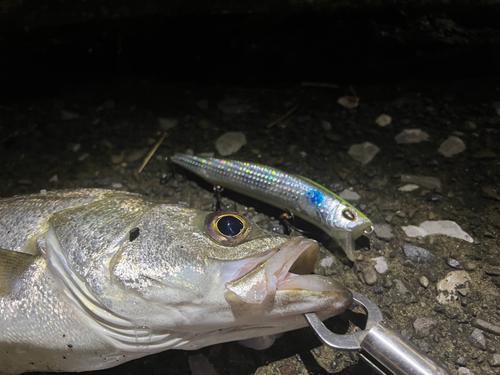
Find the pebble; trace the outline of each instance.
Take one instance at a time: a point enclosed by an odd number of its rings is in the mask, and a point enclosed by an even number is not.
[[[484,331],[488,332],[497,336],[500,336],[500,325],[497,325],[478,318],[473,318],[470,323],[473,327],[478,328]]]
[[[202,99],[198,101],[197,100],[196,105],[197,107],[203,110],[207,110],[209,106],[209,102],[208,99]]]
[[[79,161],[83,161],[89,157],[91,155],[88,153],[84,153],[79,157],[78,158]]]
[[[437,319],[433,317],[419,317],[414,321],[413,326],[415,331],[416,337],[420,339],[429,336],[431,332],[435,329],[438,323]]]
[[[447,220],[443,220],[441,221],[426,221],[420,224],[420,226],[403,226],[402,228],[408,237],[424,237],[428,235],[440,234],[464,240],[468,242],[473,243],[474,242],[471,236],[461,229],[461,228],[456,222]]]
[[[376,263],[374,267],[376,271],[380,274],[383,274],[388,271],[388,265],[385,257],[383,256],[379,256],[381,257],[372,258],[371,260],[375,262],[377,262]]]
[[[443,304],[447,304],[458,301],[459,297],[458,294],[465,296],[470,293],[470,288],[472,281],[469,275],[466,271],[453,271],[448,273],[445,278],[437,282],[437,285],[436,285],[438,293],[437,299],[439,303]]]
[[[484,194],[489,197],[500,201],[500,197],[495,188],[489,185],[485,186],[482,186],[481,189]]]
[[[251,105],[247,103],[247,100],[244,100],[236,98],[228,98],[223,101],[217,104],[218,109],[227,114],[239,114],[243,113],[247,111],[251,108]]]
[[[458,370],[459,373],[462,374],[470,374],[470,370],[465,367],[460,367]]]
[[[488,360],[489,365],[492,367],[499,367],[500,365],[500,354],[493,354]]]
[[[218,373],[213,366],[206,357],[202,354],[198,354],[194,355],[190,355],[188,358],[189,367],[192,375],[218,375]]]
[[[459,357],[455,362],[456,365],[462,367],[466,366],[467,362],[466,358],[464,357]]]
[[[404,303],[413,303],[417,301],[416,297],[411,288],[411,287],[404,282],[398,279],[393,280],[393,285],[391,289],[391,293],[394,299],[396,299]],[[390,279],[384,279],[384,281]]]
[[[398,190],[404,192],[410,192],[415,190],[419,188],[419,185],[413,184],[406,184],[406,185],[400,187]]]
[[[379,126],[384,127],[390,124],[391,124],[392,120],[391,116],[390,116],[386,114],[381,114],[380,117],[379,115],[375,121]]]
[[[353,159],[360,162],[364,165],[368,164],[375,156],[380,150],[377,146],[370,142],[366,142],[359,144],[354,144],[349,148],[348,153]]]
[[[429,285],[429,281],[427,277],[423,276],[422,275],[419,279],[419,282],[422,287],[427,288]]]
[[[125,155],[126,154],[122,153],[120,154],[112,155],[111,158],[111,160],[113,164],[119,164],[123,162]]]
[[[127,158],[127,162],[131,163],[139,160],[143,158],[146,154],[148,151],[147,147],[142,149],[138,149],[133,151],[132,152]]]
[[[500,267],[496,266],[486,266],[484,270],[485,273],[490,276],[500,276]]]
[[[431,352],[431,348],[430,344],[424,341],[418,344],[419,349],[426,354]]]
[[[439,179],[435,177],[428,176],[414,175],[408,175],[404,174],[406,175],[401,175],[401,181],[405,183],[413,183],[431,190],[434,189],[441,189],[441,183]]]
[[[472,333],[469,338],[471,344],[474,348],[479,349],[485,351],[486,349],[486,339],[482,331],[476,328]]]
[[[464,151],[466,148],[466,146],[463,141],[459,138],[455,136],[451,136],[441,144],[438,150],[438,152],[445,156],[449,158]]]
[[[177,119],[167,118],[158,118],[159,125],[160,129],[165,131],[173,128],[177,126],[178,122],[178,120]]]
[[[58,176],[59,175],[55,174],[49,178],[49,182],[58,182]]]
[[[350,109],[356,108],[359,104],[359,97],[353,96],[342,96],[344,97],[340,97],[337,101],[337,103],[345,108]]]
[[[227,132],[218,138],[215,143],[215,147],[220,155],[225,156],[231,155],[237,152],[240,148],[246,144],[246,138],[244,133],[240,132]]]
[[[347,201],[357,201],[361,198],[359,194],[354,191],[348,190],[350,189],[344,189],[339,195],[341,198]]]
[[[372,266],[366,265],[361,268],[361,270],[365,283],[370,286],[375,284],[377,280],[377,276],[375,270]]]
[[[429,135],[421,130],[422,129],[405,129],[397,135],[396,134],[395,139],[396,143],[401,144],[408,144],[419,143],[423,141],[428,141],[429,137]]]
[[[61,120],[65,120],[63,121],[70,120],[74,120],[79,118],[79,114],[72,112],[64,110],[61,110],[60,114],[61,116]]]
[[[391,242],[394,237],[391,227],[389,224],[374,224],[374,231],[377,238],[385,240],[387,242]]]
[[[448,258],[447,260],[447,264],[451,267],[457,269],[463,269],[462,265],[455,259],[451,258]]]
[[[436,257],[433,253],[423,248],[412,245],[403,245],[403,251],[407,259],[408,259],[415,263],[425,263],[430,264],[436,261]]]
[[[322,126],[325,131],[330,131],[332,128],[332,126],[330,122],[325,120],[321,120],[321,122]]]

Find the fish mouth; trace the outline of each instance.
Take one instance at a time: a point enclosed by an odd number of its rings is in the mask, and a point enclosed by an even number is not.
[[[227,290],[235,294],[238,298],[247,303],[262,303],[267,296],[274,295],[279,291],[304,290],[318,292],[337,292],[345,287],[333,279],[318,275],[312,275],[317,257],[319,248],[317,242],[301,237],[296,237],[289,240],[277,248],[271,250],[258,258],[248,261],[244,268],[247,272],[249,263],[256,266],[243,275],[237,274],[235,278],[225,284]]]

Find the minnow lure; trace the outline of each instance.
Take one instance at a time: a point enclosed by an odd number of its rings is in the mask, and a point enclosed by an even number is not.
[[[337,242],[352,262],[355,258],[354,250],[355,248],[354,241],[372,227],[371,221],[363,214],[353,206],[324,187],[304,177],[287,173],[278,169],[263,165],[231,160],[224,160],[213,158],[203,158],[184,154],[176,153],[171,160],[203,178],[209,182],[220,185],[262,201],[282,209],[286,209],[305,220],[319,227]]]

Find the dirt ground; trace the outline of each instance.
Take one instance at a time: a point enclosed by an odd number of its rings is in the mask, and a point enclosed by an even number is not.
[[[210,209],[213,203],[211,186],[180,168],[173,169],[165,159],[176,152],[216,153],[215,140],[226,132],[243,132],[248,143],[228,158],[265,164],[308,177],[339,194],[347,188],[361,196],[354,204],[376,224],[378,231],[357,241],[357,260],[352,264],[326,235],[302,221],[296,222],[322,244],[316,272],[336,277],[349,287],[376,302],[390,325],[422,350],[447,365],[455,373],[492,374],[499,373],[500,336],[482,328],[482,336],[471,336],[480,319],[495,325],[500,324],[500,260],[499,256],[500,204],[500,105],[500,81],[488,77],[450,81],[405,80],[397,83],[332,87],[293,85],[277,88],[269,87],[245,88],[222,85],[162,84],[150,80],[118,79],[71,86],[54,94],[17,101],[0,106],[0,196],[4,197],[47,190],[95,187],[124,190],[186,202],[197,208]],[[311,330],[307,328],[287,333],[268,350],[256,351],[230,342],[192,352],[174,350],[146,357],[100,373],[105,374],[324,374],[328,373],[367,374],[370,369],[352,353],[339,352],[322,346]],[[268,228],[275,228],[279,210],[226,190],[223,201],[226,206],[234,208]],[[418,225],[427,220],[453,220],[474,239],[473,243],[443,235],[409,238],[402,229],[403,225]],[[438,302],[438,283],[457,270],[467,275],[453,303],[445,304]],[[363,165],[348,154],[350,147],[368,141],[381,148],[371,161]],[[433,188],[421,186],[407,193],[398,189],[405,185],[401,175],[438,177],[441,186]],[[429,137],[420,143],[398,144],[394,139],[403,129],[421,129]],[[447,158],[437,150],[451,135],[461,138],[467,149]],[[402,249],[406,245],[414,245],[427,250],[436,257],[425,264],[410,260]],[[137,172],[146,154],[165,130],[169,134],[141,173]],[[346,95],[357,96],[360,104],[352,110],[338,104],[337,99]],[[376,271],[374,258],[384,257],[388,270],[383,273]],[[267,125],[298,105],[294,113],[272,128]],[[383,128],[374,121],[382,114],[390,115],[392,122]],[[329,324],[345,326],[345,317],[337,317]],[[419,323],[430,322],[424,329]]]

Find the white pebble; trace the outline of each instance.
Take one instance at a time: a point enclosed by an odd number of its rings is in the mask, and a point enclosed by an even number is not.
[[[177,119],[169,118],[158,118],[159,126],[160,124],[160,129],[164,130],[168,130],[173,128],[177,126],[178,122],[178,120]]]
[[[452,303],[458,301],[461,296],[465,296],[469,294],[472,283],[471,277],[469,275],[466,271],[461,270],[459,271],[453,271],[448,273],[445,278],[437,282],[436,286],[438,293],[437,299],[439,303],[445,304]]]
[[[112,188],[116,189],[120,189],[124,186],[120,183],[113,183],[112,186]]]
[[[429,137],[429,135],[421,130],[419,129],[405,129],[397,135],[396,135],[395,139],[396,143],[401,144],[408,144],[419,143],[423,141],[428,141]]]
[[[435,177],[428,176],[412,175],[401,175],[401,181],[404,182],[413,183],[426,188],[429,189],[441,189],[441,183],[439,179]]]
[[[376,271],[380,274],[382,274],[388,271],[388,265],[385,257],[383,256],[379,256],[381,257],[372,258],[371,260],[376,262],[376,263],[374,267]]]
[[[340,97],[337,101],[338,104],[348,109],[352,109],[357,107],[359,104],[359,97],[353,96],[343,96],[345,97]]]
[[[379,126],[384,127],[390,124],[391,124],[392,120],[391,116],[390,116],[386,114],[381,114],[380,117],[379,115],[375,121]]]
[[[419,188],[419,186],[415,184],[407,184],[405,185],[400,187],[398,190],[404,192],[410,192],[415,190]]]
[[[348,153],[353,159],[360,162],[364,165],[368,164],[380,150],[378,147],[370,142],[365,142],[360,144],[355,144],[350,147]]]
[[[333,257],[327,257],[323,259],[322,259],[320,263],[321,266],[324,267],[329,267],[333,264],[334,260]]]
[[[360,195],[355,192],[348,189],[345,189],[339,194],[340,198],[341,198],[347,201],[356,201],[360,199]]]
[[[85,153],[81,155],[78,159],[79,161],[83,161],[89,157],[90,155],[89,153]]]
[[[451,136],[441,144],[438,150],[438,152],[449,158],[464,151],[466,147],[465,143],[459,138],[455,136]]]
[[[246,138],[244,133],[240,132],[229,132],[224,134],[217,139],[215,143],[216,148],[219,154],[223,156],[227,156],[236,153],[242,146],[246,144]]]
[[[456,222],[447,220],[440,221],[426,221],[420,224],[420,226],[403,226],[402,228],[405,232],[408,237],[424,237],[428,235],[440,234],[464,240],[468,242],[473,243],[474,242],[471,236],[461,229],[461,228]]]

